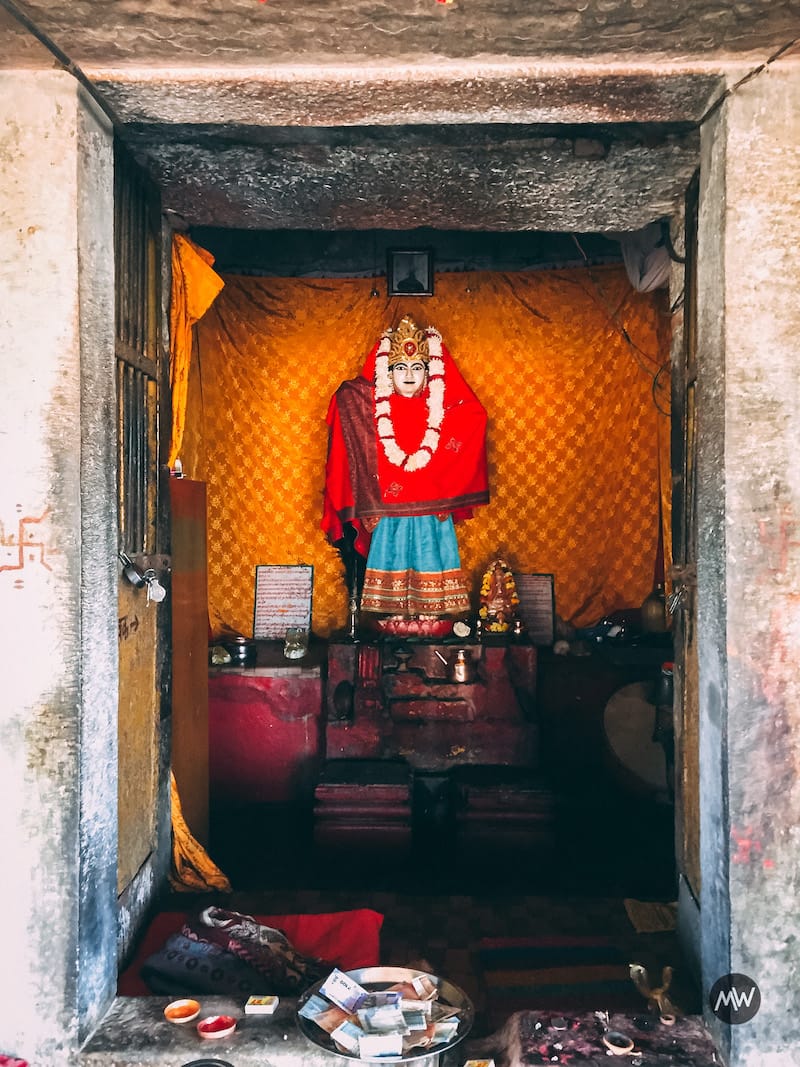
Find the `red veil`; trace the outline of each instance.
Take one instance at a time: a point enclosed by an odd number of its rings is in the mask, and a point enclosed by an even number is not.
[[[374,379],[379,342],[371,350],[359,376],[342,383],[332,397],[327,416],[329,435],[322,527],[331,543],[343,536],[343,523],[352,522],[357,532],[356,549],[365,556],[369,547],[370,531],[380,517],[437,514],[452,514],[455,520],[471,517],[473,508],[489,502],[486,456],[486,411],[462,376],[445,345],[441,345],[445,385],[439,445],[427,466],[410,472],[391,463],[378,442],[374,411]],[[392,420],[398,447],[409,453],[418,449],[426,428],[428,386],[420,397],[391,396]]]

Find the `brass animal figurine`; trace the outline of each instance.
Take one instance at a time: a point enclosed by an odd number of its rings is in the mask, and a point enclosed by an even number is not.
[[[659,1015],[662,1022],[674,1022],[680,1011],[667,994],[672,980],[673,970],[671,966],[666,966],[662,969],[661,986],[653,986],[645,967],[637,963],[630,963],[629,968],[630,976],[636,988],[647,1000],[649,1010]]]

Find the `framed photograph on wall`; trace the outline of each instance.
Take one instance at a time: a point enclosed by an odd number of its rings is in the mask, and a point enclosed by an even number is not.
[[[388,249],[387,254],[387,291],[389,296],[433,296],[433,249]]]

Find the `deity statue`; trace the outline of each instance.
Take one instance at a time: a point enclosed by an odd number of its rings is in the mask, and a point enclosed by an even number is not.
[[[501,616],[500,621],[506,621],[505,616],[509,614],[511,609],[510,598],[505,588],[502,564],[496,560],[491,571],[487,604],[488,613]]]
[[[481,584],[479,617],[485,622],[487,630],[505,632],[514,619],[519,600],[513,575],[507,563],[501,559],[497,559],[489,567],[485,573]]]
[[[470,518],[475,507],[488,503],[485,410],[459,372],[438,331],[432,327],[422,330],[406,315],[394,330],[387,330],[369,354],[360,375],[339,385],[328,410],[329,442],[322,527],[331,542],[341,548],[349,542],[364,565],[360,586],[360,610],[387,617],[427,619],[469,612],[468,590],[461,568],[454,521]]]

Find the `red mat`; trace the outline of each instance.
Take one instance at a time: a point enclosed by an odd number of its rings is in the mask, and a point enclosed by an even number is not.
[[[295,949],[302,954],[325,960],[345,970],[378,965],[380,957],[380,932],[384,916],[369,909],[358,909],[353,911],[300,915],[254,915],[257,923],[282,930]],[[163,912],[156,916],[147,930],[132,960],[118,978],[118,996],[142,996],[153,995],[141,977],[141,964],[163,946],[169,936],[179,931],[187,916],[185,912]]]

